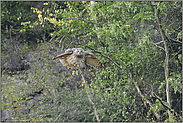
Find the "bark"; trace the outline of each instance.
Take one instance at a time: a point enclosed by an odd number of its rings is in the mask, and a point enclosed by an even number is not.
[[[166,87],[166,91],[167,101],[169,105],[170,108],[171,106],[170,98],[169,85],[168,79],[169,75],[169,67],[168,69],[169,65],[169,55],[167,43],[165,35],[163,30],[161,26],[161,22],[160,21],[158,11],[156,6],[155,8],[155,13],[159,27],[159,30],[164,44],[165,54],[166,54],[165,59],[165,63],[164,67],[165,71],[165,77]]]
[[[166,92],[167,102],[170,108],[171,108],[170,94],[169,85],[168,79],[169,75],[169,67],[168,69],[169,65],[169,55],[166,37],[163,29],[162,28],[160,20],[158,10],[156,5],[155,8],[155,14],[158,24],[160,33],[164,44],[165,54],[166,54],[165,59],[164,67],[165,73],[166,90]],[[172,120],[170,119],[172,119],[170,110],[168,110],[168,113],[170,121]]]

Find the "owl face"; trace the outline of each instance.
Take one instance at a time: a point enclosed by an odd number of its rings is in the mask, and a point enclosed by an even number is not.
[[[81,48],[77,48],[75,51],[76,56],[79,58],[83,58],[84,56],[84,50]]]

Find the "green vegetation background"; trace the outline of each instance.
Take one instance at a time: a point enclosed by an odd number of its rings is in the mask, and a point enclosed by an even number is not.
[[[87,79],[90,96],[95,104],[101,122],[164,122],[174,122],[181,121],[182,111],[182,1],[166,1],[160,2],[146,1],[98,1],[93,3],[89,1],[70,1],[34,2],[28,1],[24,2],[20,1],[1,1],[1,81],[1,111],[9,114],[8,118],[2,118],[2,121],[18,121],[37,122],[41,121],[46,122],[52,121],[61,122],[87,122],[89,121],[96,122],[96,118],[92,106],[89,102],[79,74],[77,70],[68,70],[62,66],[59,61],[52,61],[53,57],[62,52],[67,48],[80,47],[86,50],[94,49],[93,52],[105,67],[99,70],[92,69],[91,67],[87,66],[85,77]],[[166,96],[168,92],[171,96]],[[158,95],[159,100],[154,94]],[[27,63],[29,58],[30,64]],[[167,105],[170,109],[163,105]],[[94,51],[99,51],[100,53]]]

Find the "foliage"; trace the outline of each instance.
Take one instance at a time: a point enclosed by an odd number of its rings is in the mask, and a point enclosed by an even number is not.
[[[1,14],[1,29],[2,29],[1,31],[2,35],[8,34],[5,36],[10,36],[8,35],[10,30],[12,31],[12,36],[17,35],[20,31],[22,29],[21,22],[24,21],[30,21],[31,17],[33,19],[32,21],[35,21],[35,17],[34,20],[32,17],[34,17],[30,12],[30,7],[37,4],[35,3],[37,2],[27,2],[11,1],[2,1],[1,4],[2,9]],[[9,38],[11,37],[6,37]]]
[[[83,45],[86,45],[97,50],[113,59],[120,67],[120,68],[103,56],[99,54],[95,53],[102,63],[109,63],[107,67],[94,72],[90,70],[91,79],[88,77],[92,83],[88,85],[92,99],[95,103],[101,121],[105,122],[134,122],[138,121],[142,122],[167,121],[179,121],[171,112],[173,119],[170,119],[166,111],[168,110],[154,97],[152,97],[151,92],[154,92],[166,101],[165,88],[165,72],[164,68],[165,56],[164,45],[159,30],[155,14],[155,5],[157,8],[161,22],[161,26],[166,36],[168,45],[169,57],[169,72],[170,92],[173,97],[181,96],[182,88],[181,84],[182,80],[181,74],[182,58],[181,52],[182,48],[181,42],[182,38],[182,3],[179,1],[165,1],[161,2],[147,1],[98,1],[93,3],[88,1],[62,1],[52,2],[43,2],[41,7],[31,7],[33,14],[37,14],[38,19],[29,23],[22,22],[22,24],[34,29],[39,25],[43,31],[48,31],[53,30],[49,33],[52,38],[51,43],[57,43],[62,50],[67,47],[80,47],[75,44],[69,45],[72,42],[82,44],[79,46],[86,50],[91,50]],[[49,98],[43,98],[42,103],[47,104],[46,101],[50,102],[50,108],[43,107],[43,112],[38,113],[36,109],[31,113],[37,112],[39,121],[53,121],[58,117],[60,113],[62,114],[58,120],[59,122],[67,121],[71,122],[76,121],[96,121],[94,112],[86,97],[81,86],[78,90],[74,88],[64,88],[59,86],[74,76],[75,71],[68,78],[58,75],[60,78],[52,82],[53,74],[57,74],[53,69],[53,65],[47,61],[51,60],[47,51],[52,50],[51,47],[45,46],[42,52],[36,55],[41,59],[46,71],[38,67],[38,61],[31,69],[33,73],[34,77],[30,78],[34,84],[34,88],[38,89],[43,87],[50,93]],[[171,97],[172,104],[178,103],[170,107],[181,115],[181,100]],[[142,93],[152,104],[152,106],[144,104],[142,99],[135,85],[138,85]],[[160,120],[155,117],[154,112],[160,114]],[[42,40],[46,41],[48,39],[42,34]],[[129,76],[136,80],[134,84]],[[48,120],[47,116],[53,118]],[[36,121],[37,116],[34,120]]]

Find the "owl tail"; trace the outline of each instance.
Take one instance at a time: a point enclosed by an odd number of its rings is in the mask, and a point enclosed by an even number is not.
[[[101,63],[101,65],[99,66],[93,66],[93,68],[98,70],[99,69],[103,69],[109,66],[109,62],[104,62],[106,63]]]

